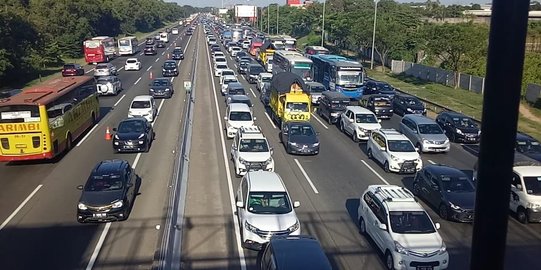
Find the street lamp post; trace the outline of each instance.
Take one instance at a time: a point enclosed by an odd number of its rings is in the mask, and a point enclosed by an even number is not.
[[[267,8],[268,13],[267,20],[267,32],[270,36],[270,2]]]
[[[276,25],[276,35],[280,34],[279,33],[279,6],[277,3],[277,10]]]
[[[380,0],[374,0],[375,6],[374,10],[374,14],[373,33],[372,41],[371,56],[371,63],[370,68],[373,69],[374,61],[375,43],[376,26],[377,10],[377,5],[379,1]]]
[[[325,14],[326,0],[323,1],[323,5],[322,22],[322,27],[321,42],[321,46],[324,46],[324,39],[325,23]]]

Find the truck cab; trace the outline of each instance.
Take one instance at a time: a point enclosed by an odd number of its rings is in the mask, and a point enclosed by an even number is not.
[[[279,126],[284,121],[309,121],[311,113],[311,100],[310,95],[306,92],[307,86],[301,77],[291,72],[283,72],[273,76],[270,88],[270,105],[272,118]]]

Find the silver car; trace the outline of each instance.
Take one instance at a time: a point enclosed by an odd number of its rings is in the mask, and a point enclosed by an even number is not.
[[[448,152],[450,149],[450,141],[441,128],[435,121],[422,115],[412,114],[408,114],[403,117],[400,124],[400,132],[410,139],[413,144],[422,152]]]
[[[98,78],[96,82],[97,92],[100,95],[117,95],[122,89],[122,84],[118,77],[114,76],[103,76],[99,78]]]
[[[94,75],[95,77],[102,76],[107,76],[118,75],[118,71],[116,67],[113,64],[109,63],[99,63],[101,64],[97,64],[95,68]]]

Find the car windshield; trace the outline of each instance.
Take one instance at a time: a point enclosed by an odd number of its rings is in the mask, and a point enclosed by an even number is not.
[[[261,81],[264,82],[271,82],[272,81],[272,77],[264,76],[265,77],[261,77]]]
[[[345,84],[357,84],[361,83],[361,75],[359,74],[344,74],[340,75],[340,83]]]
[[[228,67],[225,65],[217,65],[217,67],[215,68],[220,69],[225,69]]]
[[[376,84],[377,91],[378,90],[382,92],[393,92],[393,88],[388,84],[384,83],[378,83],[380,84]]]
[[[64,69],[75,69],[76,68],[75,65],[66,64],[68,65],[64,65]]]
[[[125,62],[131,64],[137,63],[137,60],[133,59],[129,59]]]
[[[108,65],[104,64],[98,64],[96,67],[96,69],[107,69],[108,67]]]
[[[319,86],[319,85],[317,86],[311,86],[310,91],[313,93],[321,93],[325,91],[326,90],[324,86]]]
[[[152,84],[152,86],[165,86],[169,85],[169,80],[165,79],[162,79],[158,80],[154,80]]]
[[[269,152],[269,148],[266,139],[242,139],[239,144],[239,151],[242,152]]]
[[[418,126],[420,134],[443,134],[443,132],[439,125],[435,124],[419,124]]]
[[[228,95],[246,95],[246,93],[244,89],[239,87],[240,88],[230,88],[228,92]]]
[[[113,81],[111,80],[113,79],[106,78],[104,79],[98,79],[96,83],[99,84],[106,84]]]
[[[409,140],[388,140],[388,145],[389,151],[394,152],[415,152],[416,150],[413,145]]]
[[[176,68],[176,63],[174,62],[170,62],[168,61],[164,63],[164,68]]]
[[[249,212],[257,214],[285,214],[291,212],[292,208],[288,197],[285,192],[250,192],[248,199],[247,208]]]
[[[250,73],[253,74],[258,74],[264,72],[265,72],[265,71],[262,66],[251,66],[250,69]]]
[[[174,53],[177,54],[181,54],[184,52],[180,49],[176,49],[172,52]]]
[[[227,84],[233,82],[237,82],[239,81],[235,78],[226,78],[228,79],[224,79],[224,84]]]
[[[148,101],[133,101],[131,105],[131,108],[137,109],[146,108],[151,108],[150,102]]]
[[[433,233],[435,232],[435,228],[432,222],[428,216],[425,211],[389,211],[389,218],[391,226],[391,230],[396,233],[401,234],[422,234]]]
[[[467,118],[454,118],[452,119],[455,125],[455,126],[459,127],[472,128],[478,127],[477,126],[471,119]]]
[[[440,178],[442,186],[442,191],[449,192],[474,192],[474,187],[467,177],[463,176],[455,176],[441,175]]]
[[[151,50],[155,48],[152,46],[146,46],[145,49],[147,50]]]
[[[524,181],[527,194],[536,195],[541,195],[541,176],[526,176],[528,177],[524,177]]]
[[[391,106],[391,104],[390,100],[386,99],[378,98],[379,99],[374,99],[374,106],[379,107],[387,107]]]
[[[225,70],[227,71],[222,71],[222,76],[229,75],[234,75],[234,72],[229,70]]]
[[[120,175],[109,175],[107,176],[91,176],[88,181],[85,187],[85,191],[96,192],[112,191],[121,190],[123,187],[123,181]]]
[[[349,105],[349,101],[345,102],[341,101],[332,101],[331,104],[331,108],[334,110],[345,110],[347,105]]]
[[[142,121],[128,121],[124,122],[121,122],[119,125],[118,130],[117,128],[118,133],[143,133],[145,129],[145,123]]]
[[[224,58],[217,58],[216,57],[215,62],[226,62],[226,59]]]
[[[315,133],[312,127],[307,125],[292,125],[289,129],[289,135],[292,136],[304,136],[311,137],[315,135]]]
[[[412,98],[408,98],[404,99],[405,104],[412,106],[421,106],[422,104],[419,100]]]
[[[289,102],[287,103],[286,104],[286,111],[295,112],[308,112],[308,103],[294,102]]]
[[[356,123],[378,123],[378,121],[376,117],[372,114],[356,114]]]
[[[531,140],[526,140],[524,141],[517,141],[517,151],[521,152],[522,153],[541,153],[541,146],[539,142]]]
[[[229,120],[234,121],[252,121],[252,116],[250,112],[240,111],[232,111],[229,116]]]

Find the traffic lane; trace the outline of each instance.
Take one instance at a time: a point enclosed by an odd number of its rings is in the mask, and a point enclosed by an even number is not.
[[[234,224],[235,217],[232,212],[226,167],[229,155],[224,156],[220,134],[219,122],[221,121],[221,113],[216,111],[212,82],[207,59],[204,40],[199,29],[198,38],[199,54],[195,86],[196,99],[194,112],[192,144],[189,160],[188,190],[186,196],[186,210],[183,224],[182,269],[240,269],[240,262]],[[218,112],[220,117],[216,116]]]
[[[169,211],[167,203],[169,199],[166,194],[170,194],[171,183],[175,162],[180,151],[179,140],[182,129],[182,120],[184,113],[186,94],[183,90],[183,81],[189,80],[193,57],[189,54],[180,66],[181,73],[174,81],[175,93],[171,99],[164,100],[164,104],[154,124],[156,138],[149,152],[141,155],[136,168],[137,173],[141,179],[138,195],[129,219],[123,222],[112,223],[93,269],[151,269],[159,251],[160,244],[163,228],[166,228],[165,218]],[[187,51],[192,50],[194,46],[193,42],[187,46]]]
[[[80,193],[74,188],[79,184],[83,184],[90,171],[97,162],[104,159],[117,158],[113,153],[110,141],[105,141],[102,132],[94,132],[88,137],[87,141],[68,153],[57,165],[52,171],[49,176],[42,179],[43,187],[26,206],[12,221],[6,228],[10,231],[33,230],[56,231],[59,226],[66,227],[81,226],[76,223],[75,218],[76,207]],[[72,244],[78,247],[82,245],[92,247],[95,243],[97,236],[93,235],[84,238],[71,235],[71,230],[81,234],[78,228],[70,230],[60,229],[57,235],[50,233],[41,237],[26,238],[25,234],[21,234],[22,239],[17,239],[17,247],[2,248],[8,252],[1,254],[6,258],[19,258],[26,255],[25,246],[31,245],[35,241],[44,245],[51,245],[51,242],[58,243],[59,247],[55,250],[61,251],[67,247],[59,246],[64,242],[71,243],[69,239],[85,239]],[[127,112],[128,103],[121,103],[118,107],[117,113],[112,113],[109,118],[99,123],[103,126],[111,126],[126,117],[123,112]],[[90,257],[87,250],[73,248],[70,252],[66,251],[66,254],[77,251],[79,256],[69,256],[75,258]],[[47,263],[45,268],[54,269],[72,268],[72,267],[57,267],[57,262],[53,260],[48,261],[44,259]],[[147,89],[135,86],[132,94],[144,93]],[[121,157],[133,162],[137,154],[126,154]],[[89,225],[89,233],[94,234],[100,225]],[[68,260],[64,264],[68,266],[75,265],[82,261]],[[47,254],[35,254],[36,259],[46,255],[52,258],[61,257],[46,253]],[[47,246],[38,245],[38,250],[48,249]],[[32,266],[22,268],[37,268],[39,265]],[[60,242],[52,241],[57,238]],[[64,195],[59,198],[58,194]],[[0,234],[5,235],[2,230]],[[43,267],[42,263],[38,267]]]

